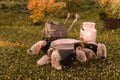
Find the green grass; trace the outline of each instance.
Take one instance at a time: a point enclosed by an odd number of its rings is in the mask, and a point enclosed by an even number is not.
[[[78,21],[75,25],[72,31],[68,34],[70,38],[78,38],[80,33],[79,28],[80,27],[82,22],[87,21],[89,21],[96,22],[97,36],[97,40],[98,44],[99,42],[103,43],[107,46],[107,50],[108,56],[106,61],[93,61],[85,63],[84,64],[78,63],[74,65],[70,68],[66,67],[63,67],[63,70],[59,71],[55,70],[50,64],[44,66],[40,66],[36,64],[37,60],[44,54],[40,52],[39,56],[32,56],[28,54],[27,54],[26,50],[32,46],[35,43],[43,38],[45,33],[44,30],[44,23],[38,26],[36,26],[32,25],[30,20],[29,19],[29,15],[27,12],[23,12],[15,10],[14,11],[8,10],[0,10],[0,80],[120,80],[120,33],[120,29],[111,30],[103,28],[103,25],[97,14],[97,10],[91,9],[89,10],[82,10],[79,12],[81,16],[81,20]],[[58,21],[62,22],[66,19],[60,18],[53,18]],[[73,20],[73,17],[67,24],[67,29]]]

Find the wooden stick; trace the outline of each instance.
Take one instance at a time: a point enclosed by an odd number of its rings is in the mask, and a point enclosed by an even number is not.
[[[73,26],[77,21],[79,18],[80,20],[80,15],[79,14],[75,14],[75,18],[76,17],[72,24],[70,26],[68,30],[68,32],[70,32]]]
[[[67,17],[64,23],[65,24],[66,24],[68,20],[71,16],[71,15],[72,14],[68,13]]]

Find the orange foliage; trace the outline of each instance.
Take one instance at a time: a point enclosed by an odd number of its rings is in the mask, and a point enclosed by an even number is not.
[[[36,4],[36,0],[29,0],[28,3],[27,9],[28,8],[30,10],[34,9]]]
[[[50,3],[54,3],[56,1],[54,0],[50,0]]]
[[[63,2],[55,2],[55,0],[29,0],[28,2],[28,6],[27,7],[31,12],[30,18],[32,19],[33,23],[37,23],[43,21],[41,20],[45,18],[44,17],[48,15],[52,15],[57,12],[57,11],[62,9],[62,8],[66,7],[66,4]]]
[[[109,1],[113,4],[118,4],[119,0],[111,0]]]
[[[101,4],[105,4],[107,0],[101,0]]]
[[[120,1],[120,0],[101,0],[101,4],[105,4],[106,2],[110,2],[112,4],[118,4]]]

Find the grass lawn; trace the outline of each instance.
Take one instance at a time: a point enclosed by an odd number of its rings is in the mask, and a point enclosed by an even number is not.
[[[81,20],[78,21],[75,25],[74,29],[68,34],[70,38],[78,38],[80,32],[79,28],[82,22],[87,21],[91,21],[96,23],[97,35],[97,40],[98,44],[99,42],[103,43],[107,46],[107,50],[108,56],[106,61],[93,61],[81,64],[82,63],[78,63],[74,65],[70,68],[66,67],[63,67],[63,70],[59,71],[58,71],[51,67],[51,64],[45,65],[46,66],[41,66],[37,65],[37,61],[43,54],[44,53],[40,52],[39,56],[32,56],[28,54],[27,54],[26,50],[32,46],[35,43],[40,40],[45,36],[44,27],[44,23],[38,26],[36,26],[32,25],[30,20],[29,19],[29,14],[26,12],[14,10],[0,10],[0,80],[120,80],[120,29],[111,30],[103,28],[103,25],[97,14],[97,10],[95,9],[90,9],[86,10],[82,10],[78,13],[81,15]],[[54,18],[55,20],[60,22],[64,22],[65,19],[61,18]],[[73,17],[67,24],[67,29],[74,19]]]

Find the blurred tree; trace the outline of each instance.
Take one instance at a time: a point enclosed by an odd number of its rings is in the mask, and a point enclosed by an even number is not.
[[[25,9],[27,2],[27,0],[0,0],[0,9],[4,9],[9,8],[9,9],[16,8],[22,8],[23,10],[23,6]]]

